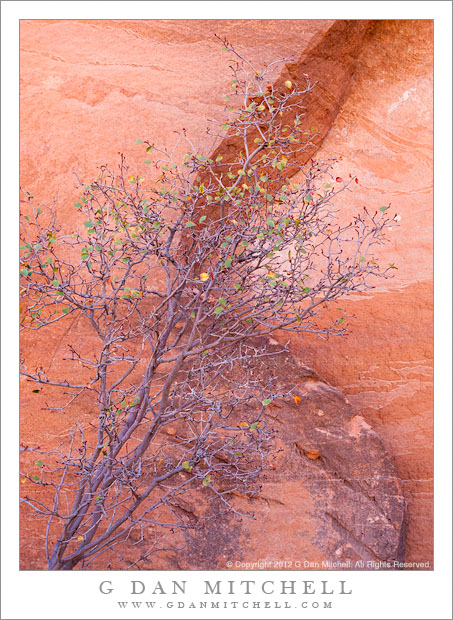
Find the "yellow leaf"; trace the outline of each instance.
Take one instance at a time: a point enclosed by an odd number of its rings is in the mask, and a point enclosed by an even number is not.
[[[81,535],[80,534],[77,538],[78,541],[82,542],[84,539],[85,538]]]
[[[286,80],[288,81],[285,81],[285,86],[289,89],[291,89],[292,85],[292,82],[290,80]]]
[[[26,478],[22,477],[20,481],[22,484],[26,483],[27,479],[26,481]]]
[[[205,273],[201,273],[200,276],[199,275],[201,281],[204,282],[208,280],[209,278],[209,273],[203,272]]]
[[[239,427],[244,428],[248,427],[249,426],[247,422],[240,422],[239,425]]]
[[[301,397],[297,395],[294,395],[294,400],[297,405],[301,400]]]

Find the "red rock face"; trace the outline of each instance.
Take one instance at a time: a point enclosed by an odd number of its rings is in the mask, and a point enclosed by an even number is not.
[[[432,220],[432,23],[428,21],[384,21],[373,24],[366,35],[348,96],[319,152],[320,157],[334,154],[344,156],[339,169],[340,176],[357,175],[360,181],[353,194],[340,202],[342,208],[365,205],[375,208],[390,204],[401,217],[399,228],[392,230],[389,245],[379,254],[382,263],[394,263],[399,268],[393,280],[380,283],[373,294],[345,302],[344,307],[357,317],[350,322],[351,334],[346,340],[332,338],[327,342],[310,338],[294,344],[299,355],[328,381],[342,390],[380,434],[395,460],[408,502],[408,522],[406,557],[407,561],[426,561],[432,558]]]
[[[57,210],[68,229],[78,225],[72,204],[77,197],[71,172],[86,180],[92,178],[101,163],[117,164],[118,152],[125,152],[132,167],[146,173],[142,146],[133,146],[137,137],[170,147],[175,141],[174,131],[183,128],[206,153],[225,148],[204,133],[209,118],[221,118],[230,80],[227,61],[213,35],[224,35],[249,59],[258,64],[291,54],[288,70],[298,72],[306,66],[312,79],[321,82],[317,97],[308,111],[323,137],[317,156],[342,155],[337,174],[359,176],[355,192],[338,202],[344,216],[365,204],[375,209],[390,202],[402,219],[379,258],[396,264],[395,277],[369,294],[344,301],[341,306],[355,315],[348,339],[292,339],[292,354],[345,394],[355,408],[341,419],[342,432],[358,412],[378,432],[385,446],[373,461],[372,478],[387,470],[387,450],[396,463],[395,484],[402,479],[402,492],[408,504],[406,561],[432,561],[432,228],[432,23],[427,21],[339,22],[325,20],[259,21],[34,21],[21,23],[21,185],[40,201],[49,203],[58,195]],[[283,479],[268,480],[266,509],[260,512],[267,539],[275,541],[269,553],[289,553],[296,544],[315,560],[339,557],[340,542],[332,549],[315,534],[323,519],[314,504],[310,484],[301,489],[301,474],[292,473],[281,499]],[[80,323],[45,333],[28,334],[22,338],[22,354],[33,368],[41,359],[56,373],[62,368],[66,337],[89,338],[87,327]],[[40,409],[46,403],[37,401],[26,386],[22,401],[22,431],[24,443],[52,445],[67,433],[68,419]],[[44,568],[42,533],[35,520],[25,519],[23,529],[23,568]],[[394,518],[389,552],[352,533],[356,545],[370,544],[376,557],[396,557],[401,551],[403,509],[397,501],[399,513]],[[346,456],[332,446],[321,476],[333,476],[335,458],[340,460],[347,479],[356,477],[367,440],[367,432],[356,452],[355,467],[346,467]],[[297,531],[297,506],[303,505],[304,536],[283,536],[274,526],[289,514]],[[241,534],[241,547],[256,559],[263,558],[267,541],[252,548],[244,541],[255,533],[252,526]],[[344,513],[334,518],[347,524],[346,531],[354,530],[349,504],[343,497]],[[203,564],[200,542],[194,541],[190,567]],[[287,436],[286,459],[294,450],[303,463],[310,461]],[[211,566],[222,568],[226,558],[211,555]],[[384,501],[379,513],[387,518],[394,508]],[[307,431],[303,425],[292,430],[301,442]],[[331,503],[336,501],[328,482],[323,488]],[[88,421],[89,410],[81,410],[80,419]]]

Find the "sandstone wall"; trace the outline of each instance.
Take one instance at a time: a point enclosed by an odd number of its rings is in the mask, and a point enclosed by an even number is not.
[[[390,201],[402,218],[381,258],[398,266],[394,280],[367,296],[351,299],[342,305],[356,315],[348,339],[324,341],[308,338],[292,341],[292,352],[331,384],[339,388],[377,431],[394,459],[408,505],[406,560],[430,561],[432,552],[432,381],[431,309],[432,105],[432,24],[426,21],[336,23],[331,20],[269,21],[147,21],[24,21],[21,25],[21,185],[40,201],[49,202],[58,194],[58,211],[68,227],[77,225],[72,204],[77,196],[71,175],[74,170],[82,179],[90,179],[100,163],[116,164],[118,152],[124,152],[132,165],[144,170],[142,147],[134,146],[135,138],[147,138],[169,147],[182,127],[206,151],[223,148],[204,133],[208,118],[221,118],[229,81],[228,62],[212,34],[225,35],[246,57],[258,63],[291,54],[293,71],[306,63],[312,78],[321,81],[317,110],[325,111],[316,117],[323,139],[319,155],[343,155],[337,173],[358,175],[360,184],[341,206],[345,213],[364,204],[378,207]],[[47,394],[36,396],[24,387],[22,406],[23,442],[53,443],[66,434],[69,421],[42,409]],[[51,360],[51,371],[59,371],[68,331],[24,336],[21,350],[32,366],[41,356]],[[25,567],[41,568],[40,535],[31,519],[24,522]],[[278,520],[279,501],[268,503]],[[72,326],[79,337],[84,337],[84,325]],[[375,475],[382,466],[376,462]]]

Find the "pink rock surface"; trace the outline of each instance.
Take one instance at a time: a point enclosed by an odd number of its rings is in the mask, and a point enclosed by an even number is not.
[[[349,172],[360,177],[354,193],[338,203],[346,210],[360,208],[361,204],[376,208],[389,204],[402,218],[398,227],[391,232],[390,243],[379,255],[383,264],[392,262],[399,268],[393,280],[381,281],[373,294],[340,304],[357,317],[350,322],[351,334],[346,340],[332,338],[327,342],[308,337],[295,345],[298,355],[325,378],[344,392],[380,434],[386,446],[394,456],[408,502],[407,561],[432,561],[432,478],[433,474],[432,451],[432,238],[433,171],[432,166],[432,23],[428,21],[382,21],[374,24],[366,35],[348,96],[318,156],[343,155],[337,172],[346,178]]]
[[[337,173],[358,175],[360,184],[341,206],[345,213],[364,204],[377,208],[390,202],[402,218],[381,258],[398,266],[395,279],[370,295],[349,300],[342,305],[356,315],[349,339],[323,341],[310,338],[292,341],[292,352],[332,384],[340,388],[379,433],[394,459],[408,505],[406,561],[432,560],[432,361],[431,326],[432,230],[432,23],[427,21],[386,21],[373,24],[364,36],[357,59],[346,74],[345,98],[337,94],[319,156],[343,155]],[[22,21],[21,26],[21,185],[40,201],[49,203],[58,195],[57,211],[70,229],[77,224],[72,204],[77,197],[72,172],[86,180],[92,178],[101,163],[117,164],[118,152],[125,152],[132,167],[146,173],[142,147],[133,145],[136,138],[148,138],[167,147],[175,143],[175,131],[183,128],[206,152],[222,147],[204,133],[209,118],[222,118],[224,97],[230,81],[228,62],[213,34],[225,35],[245,56],[257,64],[290,55],[301,63],[328,36],[333,20],[261,21],[112,21]],[[22,407],[23,441],[55,441],[66,432],[68,421],[54,414],[41,412],[25,390]],[[21,352],[35,363],[39,356],[50,360],[57,371],[64,349],[62,332],[25,335]],[[33,521],[24,520],[24,568],[43,568],[40,535]],[[312,66],[313,78],[323,83],[324,95],[329,100],[329,84],[338,86],[334,72],[325,69],[338,55],[338,42]]]

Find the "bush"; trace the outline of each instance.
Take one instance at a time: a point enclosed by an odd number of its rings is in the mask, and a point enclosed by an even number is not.
[[[103,165],[96,180],[81,186],[81,198],[74,204],[84,228],[69,235],[62,231],[53,208],[37,207],[29,194],[23,199],[21,243],[22,328],[34,330],[77,316],[86,317],[99,345],[88,356],[71,344],[70,360],[87,371],[88,381],[75,382],[69,377],[49,377],[43,367],[30,372],[23,362],[22,372],[34,385],[59,387],[71,396],[54,410],[70,411],[76,398],[87,395],[96,411],[93,437],[77,425],[68,444],[46,454],[46,465],[39,461],[41,476],[23,474],[23,480],[54,488],[50,507],[27,495],[23,500],[48,521],[46,548],[49,569],[87,568],[104,551],[121,548],[134,530],[142,540],[144,523],[155,526],[150,553],[165,529],[202,527],[203,520],[230,510],[236,518],[244,517],[231,502],[232,493],[258,494],[261,472],[271,466],[273,431],[266,418],[266,408],[277,396],[287,396],[271,378],[254,374],[257,359],[269,354],[258,337],[285,331],[345,334],[344,313],[326,327],[317,321],[321,309],[350,292],[368,290],[370,277],[388,277],[390,267],[381,271],[372,253],[391,221],[383,209],[371,214],[366,208],[346,225],[337,220],[332,200],[351,185],[333,176],[333,161],[298,163],[298,154],[310,148],[310,134],[303,125],[303,96],[313,88],[308,79],[301,87],[288,80],[278,89],[267,83],[267,70],[259,73],[223,40],[223,45],[236,57],[227,121],[213,134],[241,140],[241,148],[227,163],[220,155],[210,160],[191,147],[182,162],[145,140],[146,151],[162,174],[152,187],[138,174],[131,175],[123,155],[116,174]],[[204,503],[207,494],[212,501],[209,515],[195,517],[179,508],[183,495]],[[296,167],[302,180],[293,184],[287,174],[288,166]],[[183,130],[177,147],[189,142]],[[284,123],[290,111],[294,122]]]

